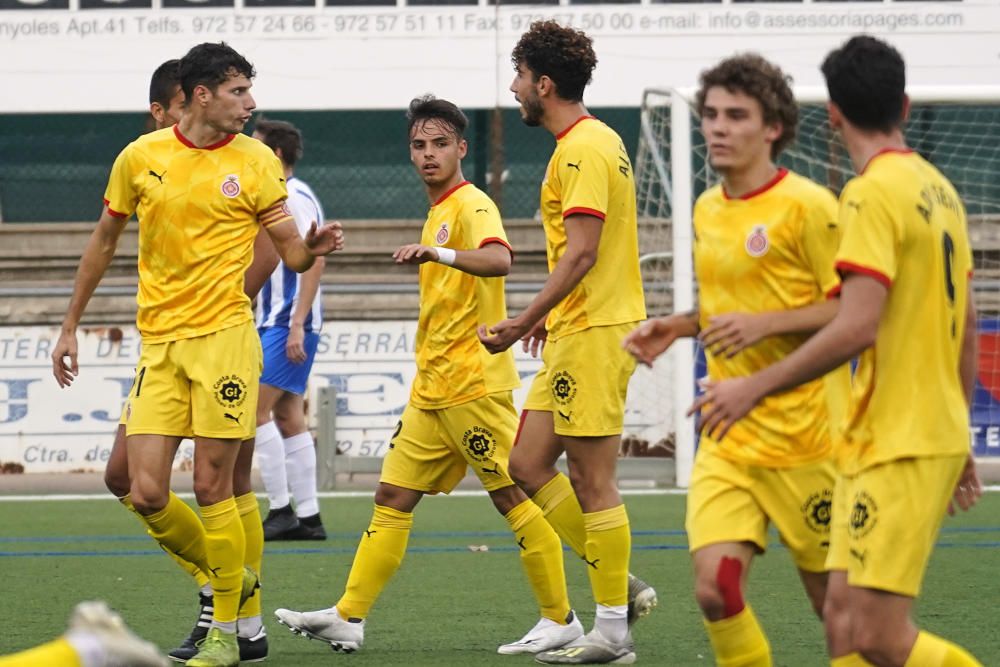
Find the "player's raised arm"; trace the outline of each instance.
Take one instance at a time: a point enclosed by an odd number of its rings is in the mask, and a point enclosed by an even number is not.
[[[699,336],[699,315],[698,310],[682,313],[675,313],[668,316],[650,319],[631,331],[622,341],[622,347],[640,362],[647,366],[652,366],[653,362],[668,349],[679,338]]]
[[[488,243],[477,249],[455,250],[448,248],[427,246],[420,244],[409,244],[401,246],[392,255],[396,264],[422,264],[429,261],[440,263],[479,277],[498,277],[508,275],[512,264],[510,247],[499,241]]]
[[[260,214],[259,221],[270,237],[279,255],[286,266],[299,273],[307,271],[313,264],[316,257],[322,256],[344,248],[344,237],[341,224],[335,221],[319,226],[314,222],[305,237],[301,237],[284,199]]]
[[[572,292],[596,263],[604,220],[593,215],[579,213],[565,217],[566,251],[559,259],[541,290],[524,311],[516,317],[482,328],[479,338],[490,353],[502,352],[521,339],[558,304]]]
[[[126,218],[115,213],[105,206],[97,224],[90,237],[81,258],[75,278],[73,293],[62,324],[60,335],[52,354],[53,373],[61,388],[71,384],[78,372],[76,329],[87,305],[114,256],[120,236],[126,225]]]

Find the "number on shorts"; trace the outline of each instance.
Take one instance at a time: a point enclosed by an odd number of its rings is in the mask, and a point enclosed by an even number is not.
[[[142,367],[138,373],[136,379],[136,388],[135,397],[140,397],[141,388],[145,372],[147,367]]]

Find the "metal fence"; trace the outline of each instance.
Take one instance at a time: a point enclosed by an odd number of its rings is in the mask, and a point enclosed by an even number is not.
[[[99,214],[107,177],[116,155],[126,144],[147,129],[145,114],[46,114],[0,115],[0,219],[4,222],[65,222],[94,220]],[[409,162],[404,111],[267,111],[268,118],[288,120],[303,130],[306,152],[295,173],[314,188],[330,218],[356,219],[421,218],[426,214],[426,202],[421,185]],[[467,111],[471,123],[467,133],[469,152],[463,164],[464,175],[493,196],[506,217],[534,217],[538,207],[538,190],[555,141],[542,129],[525,127],[516,110],[477,109]],[[607,108],[590,110],[619,132],[633,156],[638,137],[638,108]]]

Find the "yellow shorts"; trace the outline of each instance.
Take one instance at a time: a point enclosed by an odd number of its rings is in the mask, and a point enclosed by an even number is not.
[[[518,416],[513,404],[512,391],[494,393],[456,406],[435,410],[425,410],[407,404],[383,461],[380,482],[427,493],[449,493],[465,476],[467,466],[471,467],[487,491],[494,491],[514,484],[508,473],[508,462],[518,424]]]
[[[799,569],[811,572],[825,571],[831,517],[830,513],[835,475],[832,463],[825,460],[791,468],[767,468],[736,463],[699,449],[696,457],[687,500],[686,527],[691,552],[712,544],[735,542],[751,542],[762,552],[766,551],[768,524],[773,522]]]
[[[617,325],[594,327],[546,343],[543,352],[543,365],[532,382],[523,409],[552,412],[555,434],[580,437],[596,437],[621,434],[623,428],[625,401],[629,381],[636,367],[636,360],[621,347],[621,341],[638,323],[634,322]]]
[[[205,437],[243,440],[254,436],[259,379],[262,367],[262,354],[260,340],[252,321],[199,337],[142,346],[135,379],[126,406],[126,429],[128,435],[147,434],[187,437]]]
[[[851,510],[849,499],[850,479],[838,473],[835,480],[832,505],[832,514],[830,526],[830,541],[826,564],[827,571],[847,571],[849,567],[850,553],[848,529]]]
[[[954,456],[912,458],[896,460],[863,470],[850,480],[848,492],[851,510],[848,532],[849,557],[848,582],[851,586],[882,590],[916,598],[948,504],[968,457],[964,454]]]

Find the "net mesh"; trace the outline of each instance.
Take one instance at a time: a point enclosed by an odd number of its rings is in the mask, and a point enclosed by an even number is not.
[[[1000,401],[993,397],[1000,397],[1000,177],[1000,104],[928,103],[915,99],[905,130],[908,145],[934,164],[954,183],[966,206],[975,265],[974,292],[979,318],[979,366],[972,415],[972,434],[977,454],[1000,454]],[[650,316],[671,313],[671,218],[675,206],[692,206],[694,201],[676,202],[672,198],[671,141],[671,97],[667,91],[649,90],[644,93],[636,165],[638,209],[642,224],[640,243]],[[779,163],[826,186],[837,194],[855,173],[842,142],[829,128],[825,104],[802,103],[798,138],[781,156]],[[691,186],[694,199],[720,179],[707,162],[704,141],[692,109],[691,114]],[[674,371],[696,375],[698,369],[672,369],[668,358],[661,372],[651,374],[644,380],[642,401],[650,406],[672,406],[671,391]],[[664,409],[660,433],[674,433],[674,409]]]

